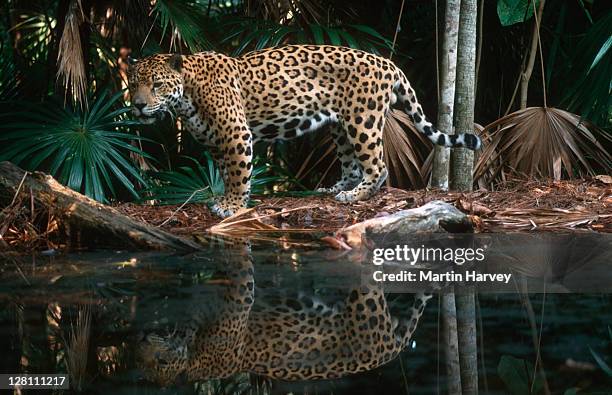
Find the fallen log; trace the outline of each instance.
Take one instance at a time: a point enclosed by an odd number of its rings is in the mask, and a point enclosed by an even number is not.
[[[387,243],[400,242],[406,238],[421,233],[441,232],[460,233],[473,233],[473,224],[469,217],[450,204],[442,201],[433,201],[417,208],[403,210],[393,214],[374,218],[358,223],[338,231],[336,237],[342,239],[351,247],[360,247],[365,239],[377,242],[384,238]]]
[[[18,201],[18,194],[27,194],[29,203],[31,198],[33,203],[53,213],[69,230],[71,234],[78,233],[80,241],[84,244],[91,246],[162,250],[196,250],[201,249],[200,245],[194,241],[171,234],[161,229],[130,218],[120,213],[114,208],[100,203],[88,197],[63,186],[51,176],[38,172],[26,172],[10,162],[0,162],[0,195],[14,197],[8,207]]]

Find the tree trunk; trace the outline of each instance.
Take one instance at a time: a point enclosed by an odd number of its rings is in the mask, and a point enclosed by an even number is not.
[[[202,247],[194,241],[176,236],[158,228],[132,219],[120,213],[116,210],[59,184],[53,177],[38,172],[28,173],[9,162],[0,162],[0,195],[16,196],[27,191],[32,194],[33,201],[42,208],[50,211],[59,218],[61,223],[69,227],[71,234],[78,233],[82,242],[89,245],[101,246],[116,246],[143,249],[190,250],[198,250]],[[20,199],[14,199],[14,203],[18,203]]]
[[[455,130],[461,133],[472,133],[474,128],[475,76],[476,44],[477,8],[477,0],[461,0],[459,36],[458,40],[457,79],[454,111]],[[461,295],[456,295],[457,325],[462,393],[465,395],[478,394],[477,344],[475,310],[475,296],[473,288],[464,290]],[[472,191],[473,179],[473,166],[474,158],[473,151],[462,148],[452,149],[451,158],[451,188],[460,191]]]
[[[437,126],[439,130],[449,134],[453,133],[452,123],[453,121],[453,109],[455,93],[456,68],[457,58],[457,45],[459,25],[460,7],[461,0],[447,0],[445,14],[445,24],[440,66],[440,79],[441,83],[440,92],[440,101],[438,105],[438,111]],[[450,148],[435,145],[431,184],[432,187],[439,188],[444,190],[448,189],[449,164]]]
[[[534,17],[534,24],[528,61],[521,75],[520,98],[520,109],[524,109],[527,107],[528,91],[529,83],[532,73],[536,57],[538,44],[539,27],[545,3],[545,0],[540,0],[540,2],[537,13]]]
[[[455,293],[441,293],[442,302],[441,300],[443,346],[445,351],[445,355],[447,380],[447,388],[448,394],[455,395],[460,395],[462,391],[459,354],[458,341],[457,312],[455,298]]]
[[[455,130],[459,133],[474,133],[474,109],[476,38],[477,4],[476,0],[464,0],[461,2],[460,23],[458,41],[457,74],[456,91],[454,111]],[[462,148],[453,148],[451,155],[451,190],[468,191],[472,189],[473,179],[473,166],[474,156],[473,151]]]
[[[478,395],[478,357],[476,323],[475,292],[473,286],[465,289],[462,293],[456,296],[457,320],[458,343],[459,349],[461,376],[462,393],[465,395]]]
[[[461,0],[446,0],[445,23],[440,65],[440,100],[438,104],[437,128],[446,133],[453,134],[453,112],[455,93],[458,35],[459,29]],[[445,367],[447,380],[447,390],[449,394],[461,394],[461,382],[457,325],[457,314],[455,302],[455,293],[441,293],[442,333],[443,339],[442,343],[445,355]],[[450,148],[435,146],[431,183],[432,187],[448,190],[449,184],[449,168]]]

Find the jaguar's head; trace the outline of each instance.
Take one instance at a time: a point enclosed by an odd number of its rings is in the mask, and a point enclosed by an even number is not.
[[[165,387],[177,384],[183,384],[187,381],[188,355],[188,345],[184,343],[175,336],[162,337],[156,334],[145,335],[138,341],[136,349],[136,355],[137,365],[143,373],[145,378],[149,381],[156,383]]]
[[[161,118],[168,113],[173,114],[183,95],[183,79],[181,73],[183,59],[181,55],[158,54],[139,60],[130,59],[128,73],[129,88],[134,115],[144,123],[150,124]]]

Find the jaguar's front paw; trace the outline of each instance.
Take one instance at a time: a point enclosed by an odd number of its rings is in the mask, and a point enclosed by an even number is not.
[[[320,193],[329,194],[335,194],[339,192],[341,190],[335,186],[333,186],[328,188],[324,188],[322,187],[317,189],[316,192]]]
[[[354,191],[342,191],[336,195],[335,198],[338,201],[344,203],[354,202],[358,200]]]
[[[240,207],[234,207],[226,202],[225,198],[219,198],[208,207],[213,214],[222,218],[226,218],[233,215]]]

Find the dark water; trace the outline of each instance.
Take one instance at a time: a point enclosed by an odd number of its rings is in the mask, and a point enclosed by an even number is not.
[[[102,251],[54,257],[0,258],[2,271],[0,283],[0,344],[1,350],[0,373],[66,373],[69,358],[84,366],[83,394],[170,394],[174,393],[225,394],[328,394],[382,393],[413,394],[446,393],[443,345],[440,340],[439,294],[430,299],[411,339],[405,339],[412,313],[413,295],[385,293],[377,287],[364,288],[361,280],[362,256],[324,249],[284,248],[278,245],[244,247],[239,244],[188,255]],[[608,293],[553,293],[528,295],[541,345],[541,358],[552,394],[579,387],[585,393],[610,393],[612,381],[597,364],[590,350],[612,363],[612,340],[608,329],[612,324],[612,299]],[[477,294],[480,393],[502,394],[511,393],[497,369],[502,359],[533,365],[536,359],[533,336],[524,299],[517,293],[486,293]],[[69,349],[71,331],[88,340],[87,345]],[[79,315],[92,317],[89,332],[78,321]]]

